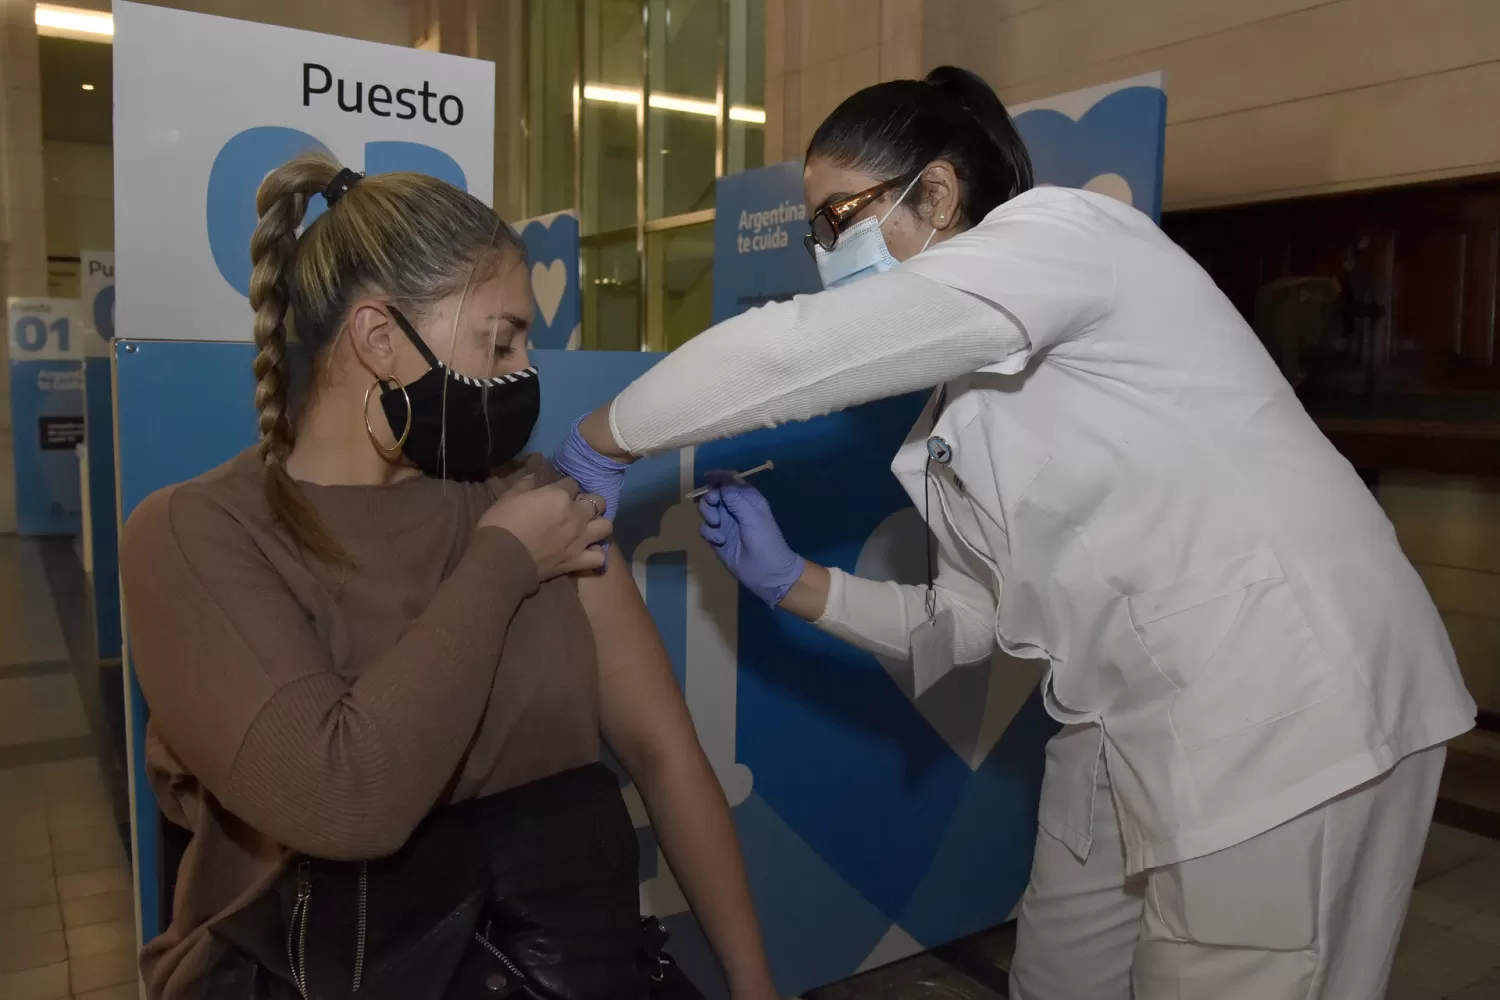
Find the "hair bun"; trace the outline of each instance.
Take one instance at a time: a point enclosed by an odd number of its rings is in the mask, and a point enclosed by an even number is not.
[[[998,151],[1005,154],[1017,140],[1016,128],[999,97],[986,81],[976,73],[956,66],[946,65],[934,68],[923,80],[953,102],[957,108],[972,118],[995,145]],[[1032,188],[1033,182],[1029,158],[1017,158],[1014,168],[1016,173],[1016,183],[1011,195]]]

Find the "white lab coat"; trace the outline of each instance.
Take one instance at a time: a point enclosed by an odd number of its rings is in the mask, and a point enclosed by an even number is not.
[[[891,466],[920,509],[931,468],[939,544],[964,546],[989,573],[998,601],[993,634],[1005,652],[1047,660],[1046,707],[1059,721],[1098,723],[1099,753],[1048,760],[1049,794],[1040,819],[1044,830],[1087,857],[1097,765],[1107,763],[1130,873],[1194,858],[1243,842],[1389,770],[1400,758],[1469,730],[1475,716],[1443,624],[1371,492],[1315,426],[1246,324],[1203,271],[1143,215],[1105,196],[1046,187],[1011,200],[973,229],[906,261],[900,268],[983,299],[1016,321],[1031,347],[939,389]]]

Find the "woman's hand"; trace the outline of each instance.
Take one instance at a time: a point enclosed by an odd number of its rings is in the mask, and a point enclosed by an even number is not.
[[[603,568],[606,555],[600,546],[612,534],[612,522],[603,517],[606,507],[603,497],[580,492],[578,483],[571,479],[562,479],[545,486],[534,486],[535,480],[529,477],[520,481],[497,500],[479,519],[479,528],[496,527],[510,532],[529,550],[536,565],[539,578],[544,581],[567,574]]]
[[[605,503],[603,514],[611,518],[617,514],[625,473],[629,466],[629,461],[620,461],[601,453],[592,446],[582,431],[583,424],[594,419],[594,414],[575,420],[567,437],[550,459],[554,467],[564,475],[572,478],[584,489],[603,498]]]
[[[806,561],[790,549],[763,494],[754,488],[736,480],[734,473],[712,472],[706,477],[710,490],[699,500],[698,509],[704,522],[699,532],[734,576],[748,589],[772,607],[779,605],[807,568]]]

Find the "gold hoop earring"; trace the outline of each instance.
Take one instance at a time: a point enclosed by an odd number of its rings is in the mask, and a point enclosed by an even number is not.
[[[364,416],[367,433],[373,445],[385,456],[394,457],[400,453],[410,433],[413,423],[413,413],[411,400],[405,386],[393,374],[390,378],[401,390],[406,404],[407,416],[405,428],[393,447],[388,448],[381,443],[371,425],[369,414],[370,398],[376,387],[383,386],[384,380],[377,378],[368,387],[364,396]]]

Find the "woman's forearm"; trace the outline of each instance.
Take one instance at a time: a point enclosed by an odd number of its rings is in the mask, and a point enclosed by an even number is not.
[[[762,940],[731,815],[718,781],[701,751],[663,757],[633,776],[669,866],[723,967],[734,999],[775,998],[775,987],[765,960]]]
[[[816,618],[809,618],[819,629],[876,655],[903,661],[910,657],[910,633],[929,616],[927,586],[866,579],[839,571],[822,570],[822,601],[809,595],[806,606],[793,613],[810,610],[815,602],[821,610]],[[993,651],[996,600],[983,585],[940,564],[933,596],[933,612],[948,611],[953,618],[954,666],[984,661]],[[816,582],[808,590],[815,592]]]
[[[897,271],[879,275],[857,285],[757,308],[714,326],[678,349],[624,390],[609,408],[590,417],[583,436],[601,455],[648,455],[825,414],[880,399],[928,388],[1011,357],[1027,345],[1026,336],[1002,310],[930,279]]]

